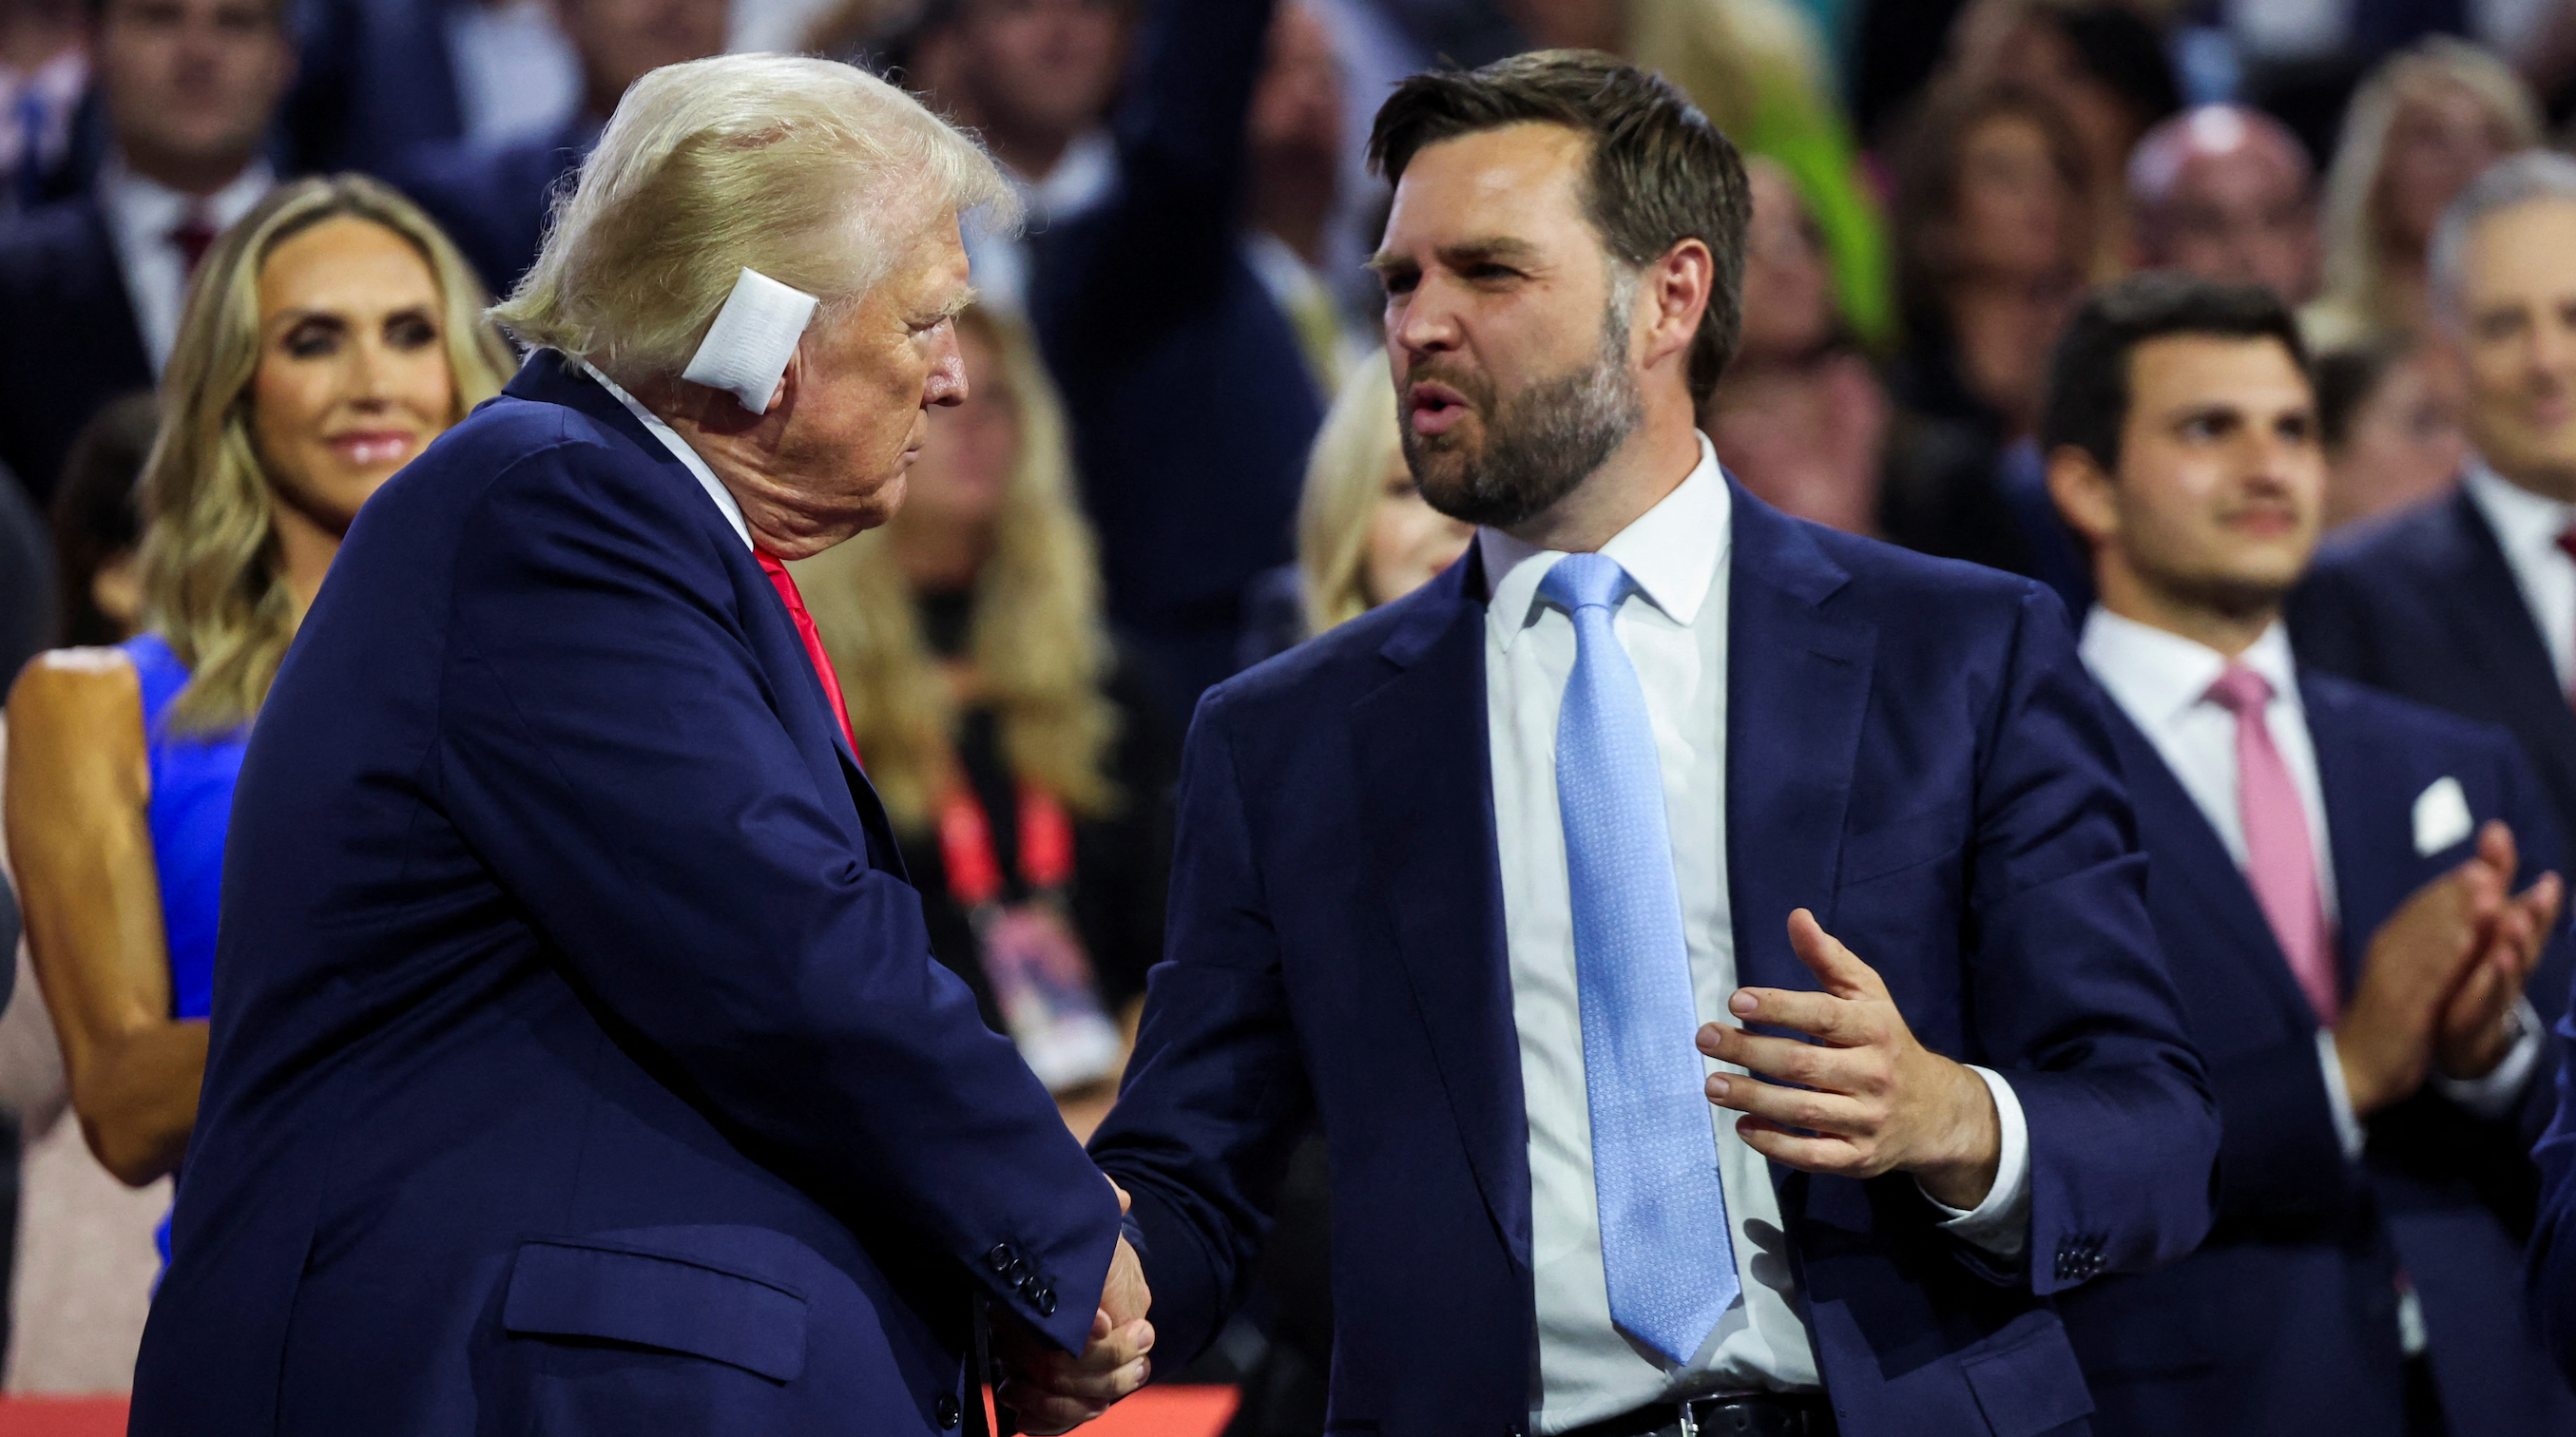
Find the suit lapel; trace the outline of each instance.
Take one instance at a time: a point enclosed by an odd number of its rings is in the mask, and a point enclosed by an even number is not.
[[[705,500],[697,479],[619,400],[552,349],[534,351],[504,391],[510,396],[568,407],[616,431],[698,502],[699,516],[734,588],[747,641],[778,703],[781,720],[823,793],[842,788],[850,795],[861,841],[872,865],[909,882],[890,821],[831,710],[795,625],[769,577],[711,501]]]
[[[2396,779],[2406,771],[2403,753],[2385,753],[2367,725],[2358,721],[2341,695],[2304,679],[2300,691],[2319,768],[2339,910],[2337,943],[2342,992],[2350,996],[2374,932],[2423,879],[2401,862],[2394,869],[2383,860],[2393,856],[2386,840],[2394,834],[2412,850],[2414,790]]]
[[[2118,748],[2155,882],[2172,882],[2189,895],[2189,901],[2226,934],[2231,951],[2254,955],[2257,980],[2274,1001],[2281,1021],[2302,1032],[2315,1026],[2314,1012],[2248,882],[2199,805],[2187,793],[2152,744],[2116,702],[2101,704]]]
[[[1359,791],[1381,893],[1394,919],[1399,952],[1480,1192],[1515,1261],[1528,1267],[1530,1235],[1526,1123],[1503,918],[1487,726],[1482,569],[1471,546],[1469,559],[1452,566],[1416,597],[1379,654],[1396,672],[1350,711]]]
[[[1729,585],[1726,768],[1726,862],[1739,982],[1794,990],[1814,988],[1814,977],[1788,946],[1785,924],[1791,910],[1808,906],[1830,932],[1840,848],[1873,671],[1876,625],[1828,614],[1824,602],[1849,580],[1800,526],[1731,483],[1733,535]]]
[[[2559,792],[2576,792],[2576,710],[2557,685],[2554,661],[2495,535],[2464,485],[2448,503],[2449,531],[2441,558],[2451,581],[2427,587],[2427,601],[2441,609],[2449,632],[2496,687],[2499,717],[2510,729],[2538,741],[2527,743],[2535,762],[2549,769]]]

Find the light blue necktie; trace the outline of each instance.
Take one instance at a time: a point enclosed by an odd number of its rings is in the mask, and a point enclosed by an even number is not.
[[[1596,553],[1569,554],[1544,577],[1539,592],[1571,612],[1577,654],[1563,700],[1556,743],[1557,786],[1565,839],[1595,1180],[1610,1313],[1617,1325],[1679,1365],[1691,1359],[1740,1291],[1701,1056],[1692,1042],[1698,1023],[1656,747],[1639,679],[1613,628],[1613,611],[1634,585],[1616,561]]]

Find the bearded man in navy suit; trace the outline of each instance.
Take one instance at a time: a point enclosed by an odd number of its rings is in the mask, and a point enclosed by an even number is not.
[[[2509,734],[2296,666],[2279,615],[2314,548],[2325,479],[2316,408],[2294,319],[2271,290],[2161,274],[2135,277],[2087,301],[2058,346],[2043,432],[2057,504],[2090,549],[2101,595],[2079,649],[2118,711],[2113,726],[2152,864],[2148,898],[2221,1107],[2218,1221],[2200,1251],[2159,1273],[2108,1279],[2060,1300],[2107,1433],[2546,1434],[2576,1429],[2576,1402],[2543,1353],[2518,1297],[2536,1175],[2527,1152],[2548,1112],[2554,1063],[2536,1007],[2564,995],[2572,947],[2561,918],[2560,845],[2545,791]]]
[[[2057,600],[2031,582],[1910,554],[1780,516],[1728,480],[1692,420],[1737,338],[1747,189],[1734,148],[1667,83],[1597,55],[1553,52],[1407,80],[1379,115],[1372,148],[1396,195],[1377,267],[1410,467],[1432,504],[1483,526],[1469,556],[1430,586],[1216,688],[1200,706],[1185,765],[1171,927],[1127,1087],[1092,1151],[1133,1195],[1162,1362],[1203,1346],[1241,1290],[1292,1142],[1318,1117],[1330,1152],[1336,1326],[1328,1430],[1434,1433],[2080,1433],[2090,1401],[2048,1295],[2188,1252],[2205,1231],[2217,1120],[2145,913],[2143,866],[2109,740]]]

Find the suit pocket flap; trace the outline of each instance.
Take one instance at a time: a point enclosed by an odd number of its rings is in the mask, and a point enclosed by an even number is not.
[[[598,1339],[682,1353],[733,1365],[781,1383],[800,1376],[805,1359],[806,1299],[765,1281],[679,1257],[633,1250],[531,1240],[520,1246],[501,1317],[505,1330],[517,1334]]]
[[[2094,1411],[2094,1403],[2063,1326],[2054,1313],[2041,1311],[2024,1314],[1983,1345],[1987,1350],[1962,1355],[1960,1368],[1995,1437],[2029,1437],[2080,1419]]]

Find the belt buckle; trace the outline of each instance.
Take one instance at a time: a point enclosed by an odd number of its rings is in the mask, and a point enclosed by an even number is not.
[[[1679,1403],[1679,1419],[1680,1437],[1699,1437],[1699,1428],[1692,1401],[1684,1400]]]

